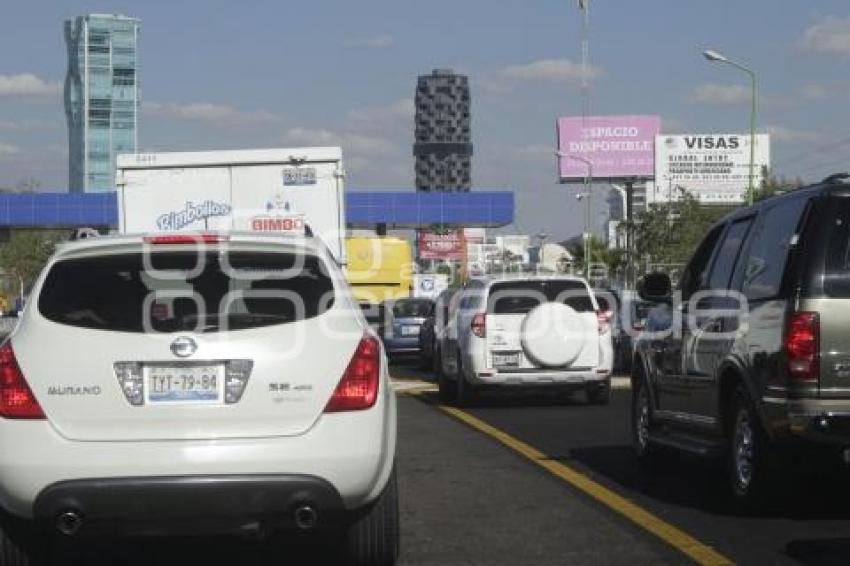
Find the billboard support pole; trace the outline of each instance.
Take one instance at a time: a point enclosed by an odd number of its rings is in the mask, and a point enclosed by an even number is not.
[[[633,206],[634,184],[634,180],[628,180],[625,182],[626,204],[626,263],[625,284],[626,288],[630,288],[635,279],[634,275],[633,248]]]

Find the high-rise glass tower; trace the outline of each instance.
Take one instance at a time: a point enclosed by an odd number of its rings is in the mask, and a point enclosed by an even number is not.
[[[69,136],[69,190],[73,192],[99,192],[115,190],[114,180],[116,156],[120,153],[136,153],[139,103],[139,89],[137,67],[137,43],[140,20],[119,15],[92,14],[65,21],[68,67],[64,94]]]
[[[415,184],[418,191],[469,191],[471,186],[471,160],[473,149],[471,134],[470,93],[468,77],[456,74],[448,69],[436,69],[429,75],[418,77],[415,99],[416,110],[415,121]]]

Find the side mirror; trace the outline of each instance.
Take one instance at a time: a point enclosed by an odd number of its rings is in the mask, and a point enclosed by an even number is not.
[[[672,283],[670,278],[667,274],[661,273],[652,273],[646,275],[638,282],[637,289],[639,296],[643,300],[655,303],[665,303],[670,302],[672,295]]]

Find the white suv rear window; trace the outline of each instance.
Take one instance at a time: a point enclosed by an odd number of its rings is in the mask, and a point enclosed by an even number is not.
[[[39,312],[47,319],[62,324],[92,329],[131,332],[169,332],[186,331],[209,332],[246,329],[293,322],[315,317],[325,312],[334,304],[334,287],[323,261],[316,257],[281,253],[213,252],[202,254],[191,252],[157,252],[148,255],[147,267],[143,254],[138,253],[66,260],[55,263],[47,276],[38,299]]]
[[[523,314],[527,313],[542,303],[559,301],[571,307],[578,312],[593,312],[594,308],[592,300],[586,285],[580,281],[564,280],[538,280],[536,281],[515,281],[493,284],[490,290],[488,302],[488,312],[494,314]]]

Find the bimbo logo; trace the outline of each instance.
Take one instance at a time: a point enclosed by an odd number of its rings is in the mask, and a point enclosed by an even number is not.
[[[231,212],[231,206],[227,204],[217,202],[209,200],[199,203],[186,202],[185,208],[180,210],[166,213],[158,217],[156,222],[159,230],[170,231],[179,230],[198,221],[214,217],[228,216]]]

